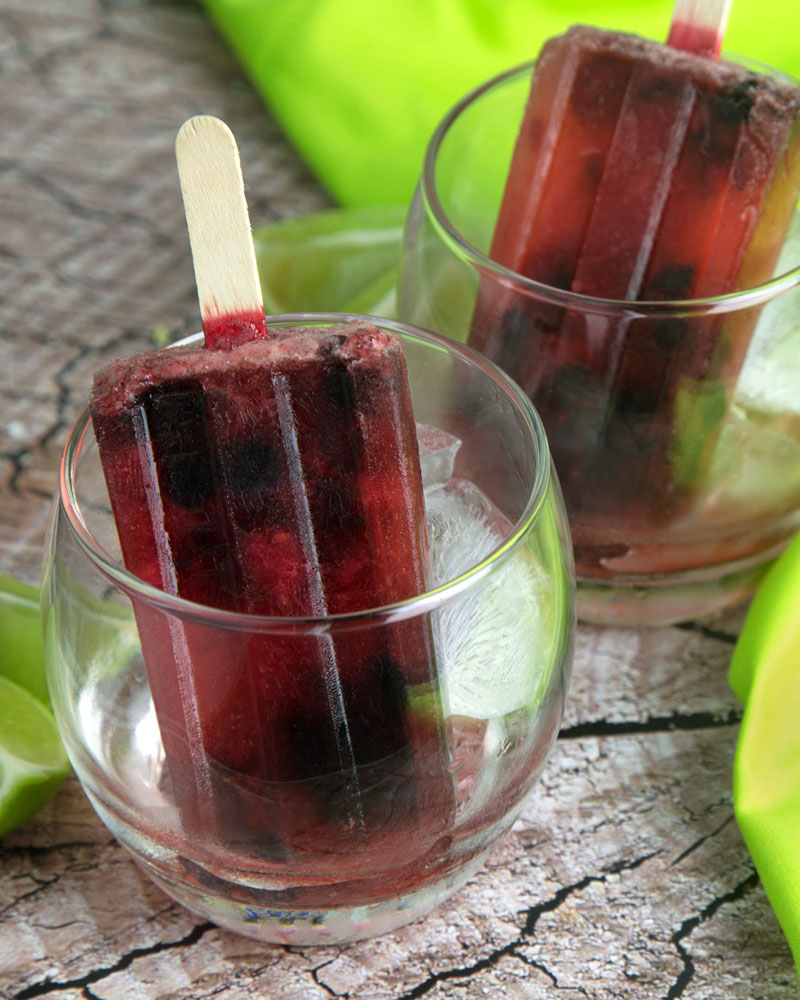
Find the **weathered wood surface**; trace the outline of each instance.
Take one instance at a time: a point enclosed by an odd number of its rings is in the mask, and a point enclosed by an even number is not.
[[[439,998],[682,998],[690,1000],[784,1000],[798,989],[790,955],[733,819],[729,781],[740,709],[726,682],[726,670],[741,614],[732,613],[708,625],[650,631],[580,629],[569,707],[558,747],[520,820],[473,882],[427,919],[392,935],[342,948],[303,949],[261,945],[201,922],[169,901],[143,877],[96,818],[73,778],[38,817],[0,842],[0,995],[9,998],[206,998]],[[179,334],[198,328],[199,316],[173,158],[174,131],[186,117],[202,111],[229,121],[239,140],[254,225],[322,208],[327,201],[242,77],[219,37],[192,3],[121,0],[2,0],[0,7],[0,397],[1,473],[0,568],[35,580],[49,502],[67,429],[85,402],[91,371],[107,357],[144,348],[157,326]]]

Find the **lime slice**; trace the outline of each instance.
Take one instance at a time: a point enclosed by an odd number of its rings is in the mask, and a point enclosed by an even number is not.
[[[38,589],[7,575],[0,574],[0,676],[6,677],[32,694],[44,704],[49,705],[42,648],[41,629]]]
[[[69,771],[69,762],[61,742],[53,716],[33,695],[6,678],[0,676],[0,836],[26,821],[52,797]]]
[[[296,219],[282,221],[254,230],[254,240],[265,308],[268,313],[315,311],[357,312],[388,317],[393,316],[395,283],[406,210],[404,206],[333,209]]]

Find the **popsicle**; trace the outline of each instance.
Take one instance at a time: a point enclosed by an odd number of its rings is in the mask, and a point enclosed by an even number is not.
[[[490,250],[491,257],[512,270],[550,286],[603,299],[647,301],[722,295],[769,280],[800,193],[800,90],[786,83],[710,57],[718,48],[719,34],[677,21],[670,38],[700,50],[688,51],[627,35],[577,25],[544,45],[537,63]],[[704,405],[706,387],[730,381],[741,366],[755,319],[725,326],[720,318],[653,320],[628,314],[616,319],[599,309],[592,315],[541,302],[484,280],[480,286],[469,343],[500,364],[528,392],[543,417],[573,524],[600,526],[609,515],[644,530],[678,515],[691,496],[702,462],[679,469],[674,459],[677,416],[693,391]],[[719,419],[726,401],[709,397],[707,410]],[[714,441],[714,426],[705,426],[705,451]]]
[[[258,303],[216,297],[213,346],[173,348],[116,361],[95,375],[90,410],[125,564],[131,572],[156,587],[207,607],[276,618],[322,617],[378,607],[416,596],[428,586],[429,563],[418,449],[401,340],[367,322],[289,330],[251,337],[238,317],[258,315]],[[437,686],[435,651],[431,624],[418,619],[329,630],[215,628],[198,620],[169,618],[139,601],[137,622],[172,785],[188,833],[261,854],[264,864],[280,864],[302,852],[305,877],[325,878],[326,870],[403,863],[422,856],[452,820],[453,798]],[[192,239],[196,272],[198,254],[196,232]],[[422,699],[426,712],[412,710]]]

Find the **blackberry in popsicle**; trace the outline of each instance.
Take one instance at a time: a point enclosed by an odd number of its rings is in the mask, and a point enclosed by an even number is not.
[[[261,616],[321,617],[399,602],[426,590],[429,568],[419,458],[401,340],[365,322],[253,336],[252,308],[236,310],[216,296],[212,312],[217,347],[178,347],[117,361],[96,375],[90,408],[125,563],[130,571],[158,588],[207,606]],[[188,833],[252,852],[254,846],[276,871],[302,851],[305,877],[324,879],[327,871],[394,866],[420,858],[446,830],[452,817],[453,793],[437,691],[435,651],[431,627],[415,620],[320,633],[223,629],[165,615],[143,601],[136,601],[137,622],[170,776]],[[210,236],[194,229],[187,206],[196,270],[199,244]],[[248,321],[224,326],[225,311]],[[206,328],[208,302],[200,294]],[[412,710],[423,699],[426,712]]]
[[[793,86],[714,58],[719,38],[676,19],[670,38],[676,44],[692,44],[693,51],[579,25],[546,43],[538,59],[489,255],[510,269],[548,285],[597,298],[633,301],[685,300],[724,294],[769,280],[800,193],[800,91]],[[724,385],[741,367],[755,320],[727,322],[721,317],[659,319],[632,311],[622,319],[541,302],[485,282],[480,286],[469,343],[497,362],[528,392],[543,418],[571,516],[579,564],[593,569],[589,540],[602,537],[605,520],[624,516],[627,524],[644,532],[679,516],[691,499],[726,406]],[[682,420],[686,412],[702,413],[703,441],[681,448]]]

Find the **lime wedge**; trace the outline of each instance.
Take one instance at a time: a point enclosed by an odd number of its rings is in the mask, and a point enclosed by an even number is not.
[[[266,313],[317,311],[357,312],[388,317],[393,316],[395,283],[406,210],[404,206],[334,209],[291,220],[282,221],[254,229],[254,241]]]
[[[26,821],[53,796],[68,773],[70,766],[52,715],[34,696],[5,677],[0,676],[0,836]]]
[[[37,588],[4,574],[0,574],[0,676],[6,677],[32,694],[44,704],[49,705],[42,648],[39,596]]]

